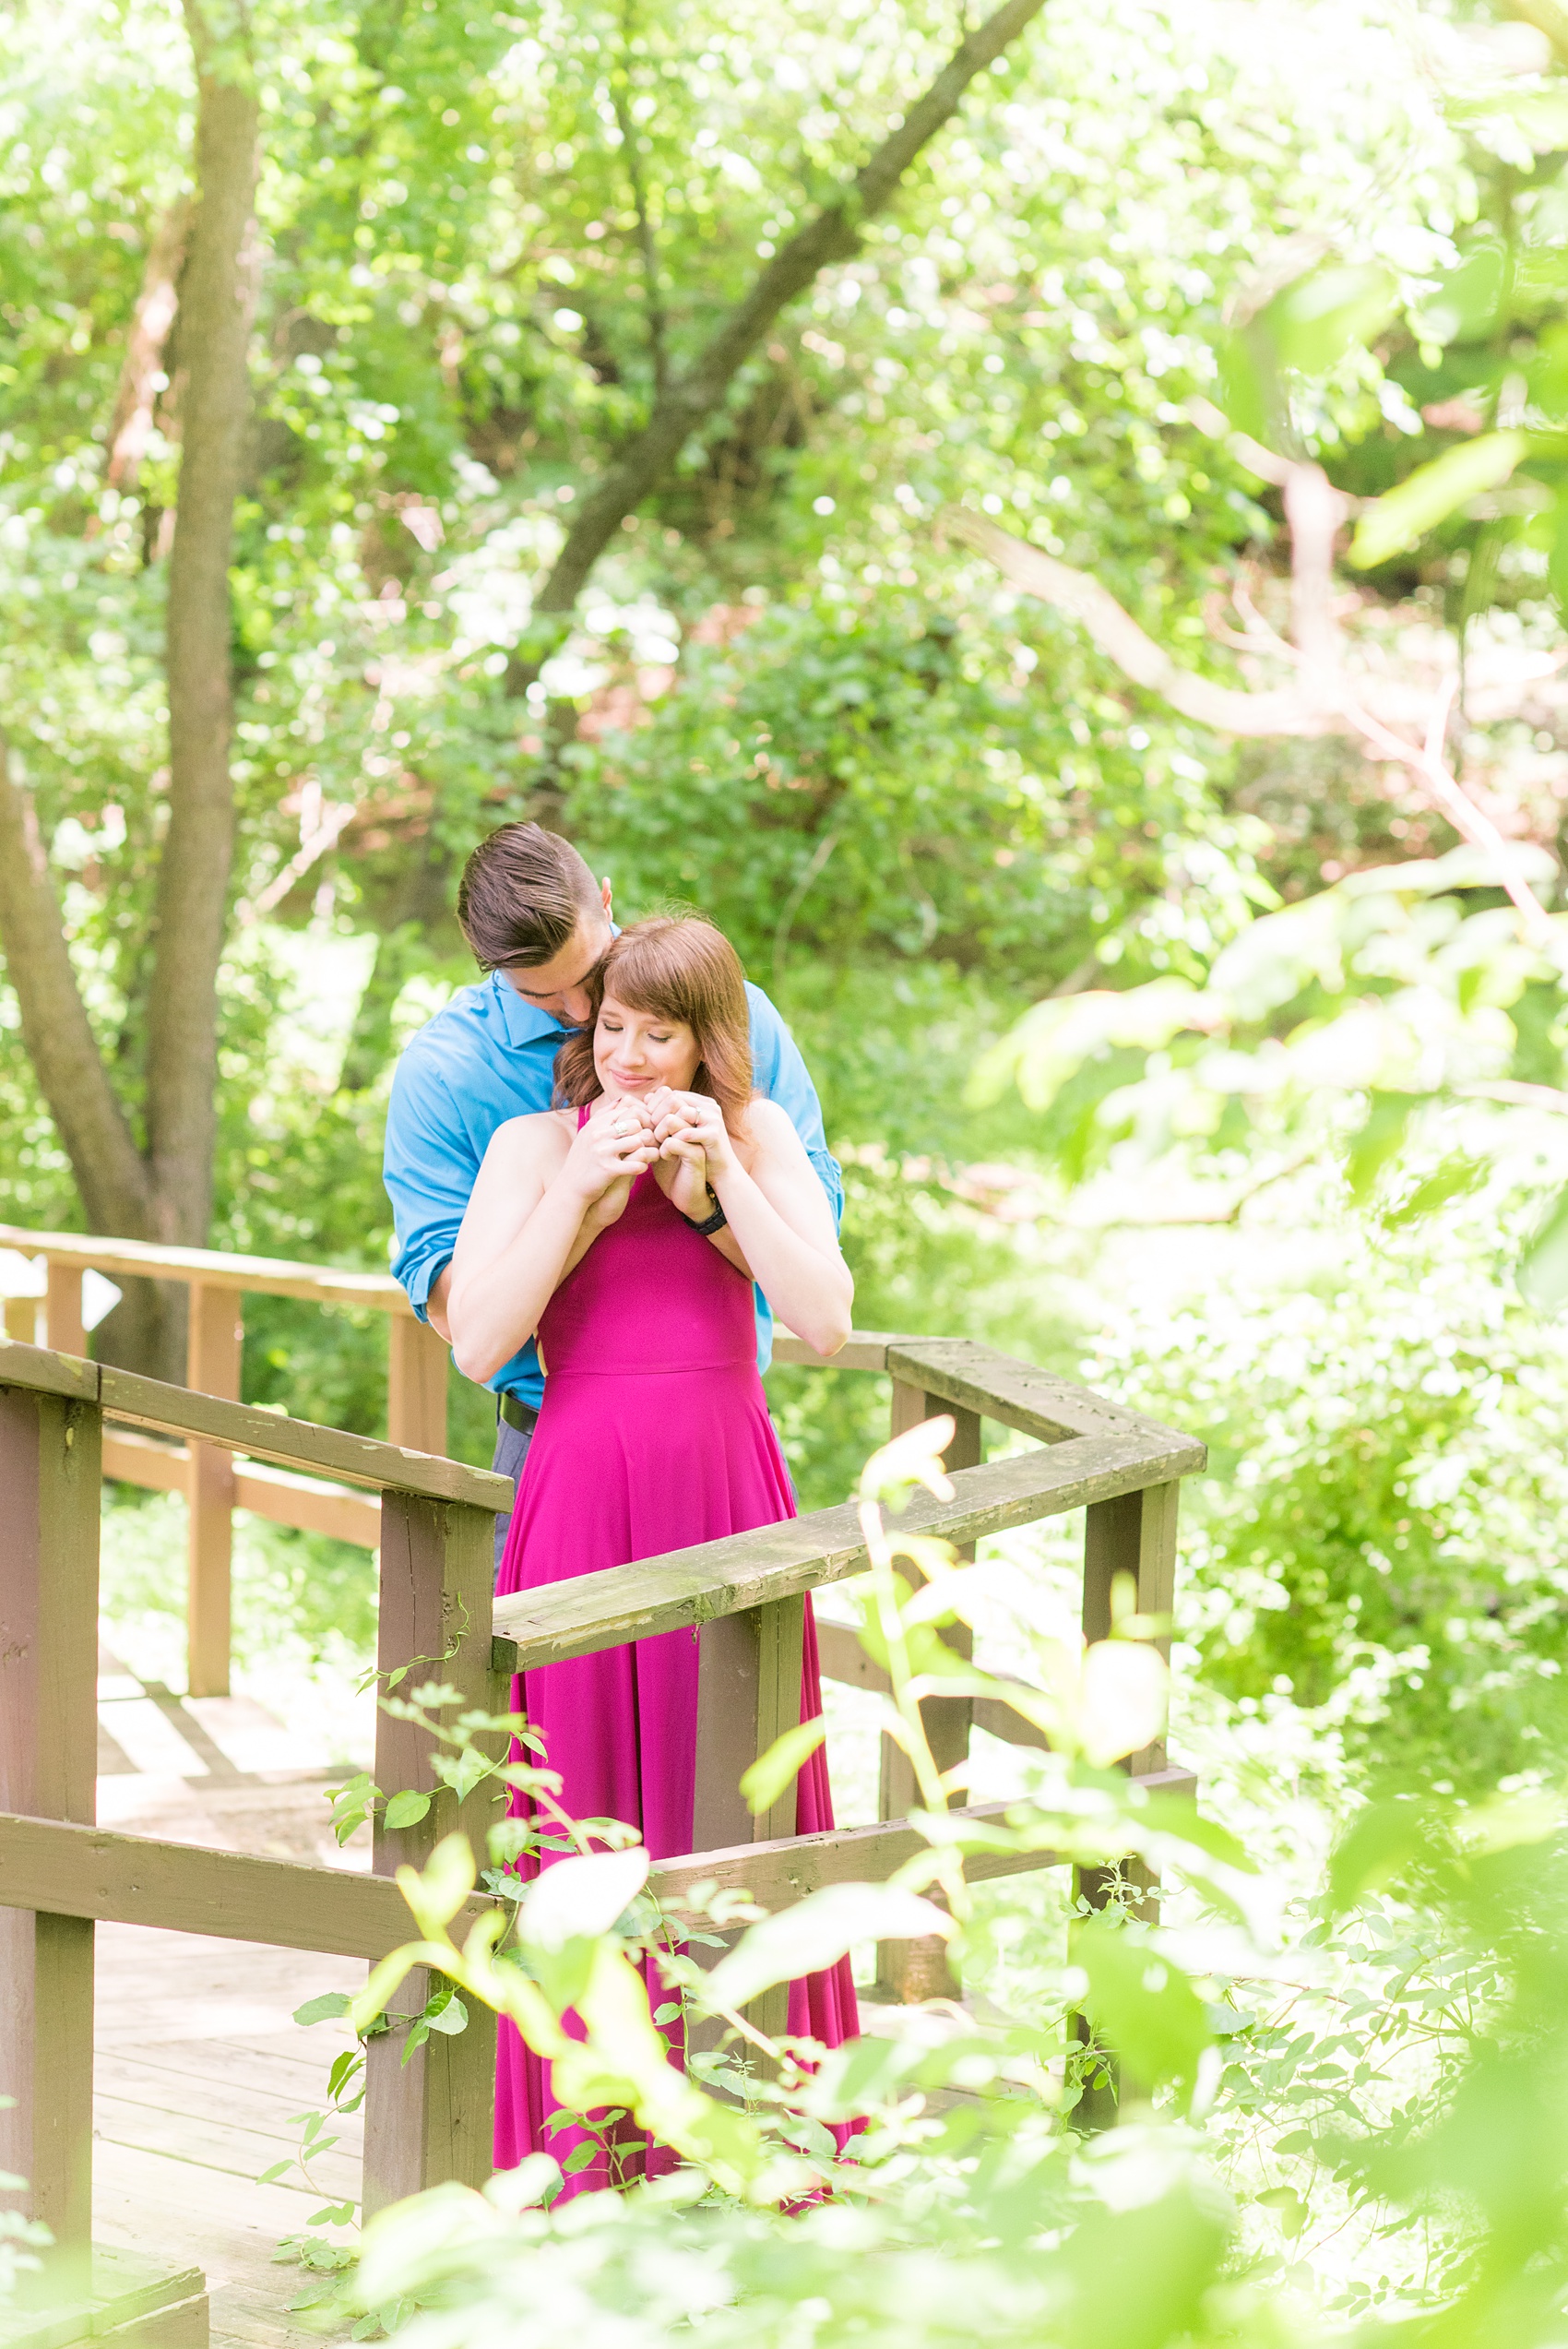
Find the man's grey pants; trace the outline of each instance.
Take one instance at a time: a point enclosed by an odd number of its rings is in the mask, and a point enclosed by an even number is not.
[[[509,1478],[515,1486],[521,1474],[533,1430],[519,1430],[504,1420],[498,1420],[493,1466],[493,1471]],[[505,1514],[497,1516],[495,1526],[494,1566],[498,1574],[511,1520],[510,1509]]]

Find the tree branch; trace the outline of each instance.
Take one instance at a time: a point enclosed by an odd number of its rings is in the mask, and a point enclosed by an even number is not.
[[[595,564],[625,517],[652,491],[693,432],[719,407],[734,376],[785,306],[808,289],[826,267],[854,257],[864,222],[886,207],[909,166],[956,110],[972,79],[1007,48],[1041,8],[1045,0],[1004,0],[1004,5],[957,48],[944,67],[858,173],[837,202],[820,210],[768,262],[747,294],[729,312],[692,366],[668,385],[642,431],[626,446],[579,507],[564,545],[533,607],[541,619],[565,622]],[[507,669],[506,691],[518,696],[534,681],[552,647],[535,631],[526,653],[520,647]]]
[[[180,293],[186,366],[177,517],[170,563],[166,654],[170,714],[170,821],[160,861],[155,918],[156,960],[148,1025],[148,1148],[161,1239],[199,1246],[208,1237],[216,1123],[218,972],[235,826],[229,755],[232,723],[229,564],[249,399],[248,341],[255,292],[251,245],[260,108],[248,58],[233,42],[219,49],[198,0],[184,0],[197,70],[196,198]]]
[[[154,222],[144,270],[143,283],[130,328],[109,432],[108,485],[125,489],[134,485],[150,431],[156,399],[151,378],[159,371],[177,305],[177,286],[190,225],[191,209],[188,198],[181,198]]]
[[[1286,643],[1255,617],[1250,643],[1296,663],[1299,682],[1289,688],[1255,692],[1223,687],[1179,666],[1132,618],[1101,584],[966,509],[947,508],[939,519],[939,531],[974,547],[1018,588],[1077,620],[1126,676],[1182,714],[1223,733],[1253,738],[1337,733],[1358,737],[1367,757],[1403,764],[1464,840],[1498,862],[1499,881],[1518,911],[1524,934],[1538,946],[1550,936],[1550,920],[1497,825],[1471,799],[1441,756],[1454,686],[1445,686],[1429,709],[1425,742],[1413,745],[1365,705],[1372,696],[1344,674],[1341,634],[1334,611],[1332,566],[1335,534],[1349,505],[1313,463],[1287,463],[1284,504],[1292,539],[1292,613],[1297,642]]]
[[[52,881],[32,795],[15,781],[5,740],[0,736],[0,942],[19,1010],[22,1040],[71,1164],[90,1227],[141,1239],[154,1236],[148,1179],[90,1027],[65,941],[62,911]]]
[[[1258,693],[1227,687],[1183,669],[1145,632],[1097,579],[1066,565],[967,509],[948,508],[941,516],[942,533],[969,545],[993,564],[1015,586],[1078,621],[1099,648],[1131,681],[1165,700],[1181,714],[1220,732],[1243,736],[1307,735],[1344,730],[1335,714],[1315,704],[1297,686]]]
[[[622,74],[615,78],[612,97],[636,217],[644,274],[649,348],[656,399],[663,395],[667,382],[666,316],[659,288],[659,260],[641,158],[638,131],[633,121],[628,101],[629,66],[624,66]],[[629,0],[622,12],[623,57],[629,59],[633,34],[633,9]]]

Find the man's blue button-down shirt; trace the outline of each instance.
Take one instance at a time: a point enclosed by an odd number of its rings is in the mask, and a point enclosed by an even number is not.
[[[488,1144],[504,1121],[551,1107],[555,1056],[567,1031],[517,993],[499,973],[461,990],[409,1043],[395,1073],[386,1131],[384,1178],[395,1214],[396,1247],[392,1267],[422,1320],[431,1287],[453,1254],[458,1229]],[[818,1098],[798,1048],[777,1009],[761,991],[748,983],[754,1079],[757,1090],[780,1103],[798,1131],[838,1219],[843,1205],[840,1170],[828,1151]],[[487,1382],[537,1408],[544,1390],[535,1346],[531,1341]],[[771,1315],[758,1290],[759,1367],[766,1369],[771,1353]]]

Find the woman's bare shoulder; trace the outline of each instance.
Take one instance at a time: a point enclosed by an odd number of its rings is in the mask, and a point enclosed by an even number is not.
[[[570,1146],[573,1114],[552,1110],[518,1116],[504,1121],[495,1130],[486,1150],[486,1162],[519,1171],[560,1157]]]
[[[748,1103],[744,1114],[743,1137],[753,1149],[763,1151],[771,1157],[798,1155],[802,1148],[792,1122],[778,1103],[761,1093],[754,1093]]]

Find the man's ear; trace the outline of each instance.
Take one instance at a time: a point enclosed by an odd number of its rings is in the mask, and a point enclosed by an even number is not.
[[[612,919],[612,886],[610,876],[605,876],[601,883],[601,901],[606,920]]]

